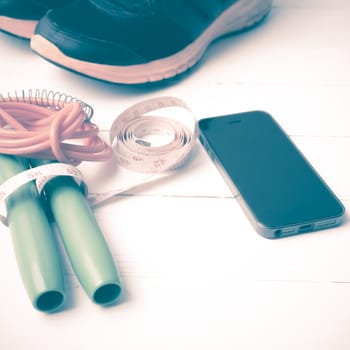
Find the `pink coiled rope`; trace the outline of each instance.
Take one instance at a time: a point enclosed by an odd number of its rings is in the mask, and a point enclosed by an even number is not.
[[[55,160],[76,165],[83,161],[103,161],[109,159],[112,155],[112,149],[98,135],[98,127],[90,121],[90,117],[85,109],[87,105],[75,99],[67,99],[63,101],[54,101],[55,94],[47,95],[45,102],[42,97],[38,98],[14,97],[0,97],[0,153],[14,155],[18,155],[38,159]]]

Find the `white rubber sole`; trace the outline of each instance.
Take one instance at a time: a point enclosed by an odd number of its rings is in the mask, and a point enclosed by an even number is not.
[[[252,26],[264,18],[271,8],[272,4],[272,0],[240,0],[234,4],[219,16],[201,35],[196,41],[189,45],[181,51],[171,56],[150,62],[145,64],[125,66],[118,66],[102,64],[98,64],[80,60],[67,56],[62,52],[52,43],[40,35],[34,35],[31,39],[31,48],[41,56],[61,66],[94,78],[114,83],[131,84],[135,84],[158,81],[172,77],[184,72],[195,64],[203,55],[208,46],[216,39],[226,34],[235,32]]]
[[[27,39],[29,39],[34,35],[34,31],[37,23],[38,23],[38,21],[32,20],[27,20],[17,19],[9,17],[4,16],[0,16],[0,30],[4,31],[13,35]]]

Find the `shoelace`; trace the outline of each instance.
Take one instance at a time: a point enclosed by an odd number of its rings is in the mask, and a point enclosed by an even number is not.
[[[131,14],[148,13],[152,12],[151,9],[155,3],[157,1],[155,0],[100,0],[98,1],[91,1],[94,3],[99,7],[100,7],[104,8],[104,4],[107,8],[112,7],[113,7],[115,12],[115,7],[117,7],[119,11],[123,11],[126,14]]]

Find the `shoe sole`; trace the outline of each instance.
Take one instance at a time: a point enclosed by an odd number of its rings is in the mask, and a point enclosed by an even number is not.
[[[224,35],[240,31],[253,26],[262,20],[267,14],[271,8],[272,4],[272,0],[241,0],[234,4],[220,15],[196,40],[181,51],[171,56],[139,65],[119,66],[101,64],[84,61],[67,56],[52,43],[39,34],[34,35],[31,39],[31,48],[42,57],[56,64],[77,72],[97,79],[114,83],[129,84],[139,84],[158,81],[170,78],[180,74],[184,72],[196,64],[200,59],[210,44],[215,40]]]
[[[38,22],[37,20],[29,20],[17,19],[9,17],[4,16],[0,16],[0,30],[5,32],[22,38],[29,39],[34,35],[35,28]]]

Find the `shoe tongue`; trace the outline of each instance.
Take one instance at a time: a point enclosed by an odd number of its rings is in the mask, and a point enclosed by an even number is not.
[[[111,14],[149,14],[153,12],[153,6],[157,0],[90,0],[91,3],[95,4],[95,6],[108,12]]]

